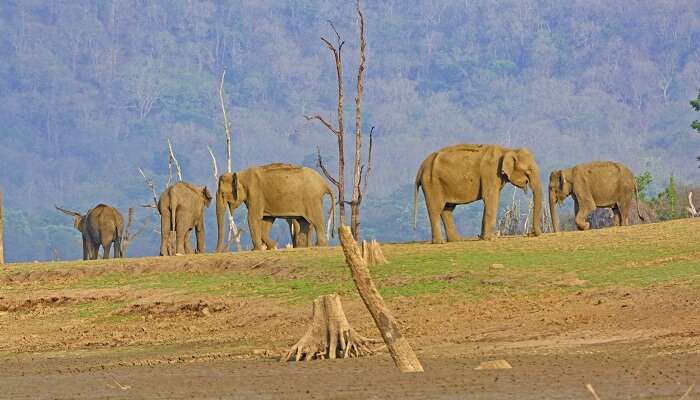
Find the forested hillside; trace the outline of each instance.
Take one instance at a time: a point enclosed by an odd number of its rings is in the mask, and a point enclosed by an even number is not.
[[[214,186],[207,144],[213,148],[223,168],[225,145],[217,82],[227,69],[226,94],[233,130],[233,169],[279,160],[313,166],[317,144],[332,167],[336,141],[319,124],[305,121],[303,115],[317,113],[333,118],[336,85],[333,58],[318,37],[333,35],[326,21],[333,20],[345,40],[346,103],[350,117],[357,62],[357,27],[353,2],[309,0],[203,1],[158,1],[124,0],[84,1],[4,0],[0,4],[0,182],[6,201],[6,255],[9,261],[80,257],[80,237],[69,218],[55,211],[54,204],[84,211],[102,201],[125,209],[137,206],[137,223],[155,211],[140,207],[152,198],[137,169],[141,166],[162,191],[168,178],[166,138],[171,139],[186,181]],[[625,162],[637,174],[650,171],[659,190],[672,172],[678,182],[698,183],[700,176],[695,157],[700,153],[700,136],[688,127],[696,116],[688,103],[700,89],[700,3],[694,0],[665,2],[651,1],[407,1],[391,0],[364,2],[368,47],[363,116],[367,133],[375,125],[374,162],[364,213],[364,235],[382,240],[428,239],[424,213],[417,232],[410,231],[412,187],[417,167],[429,152],[457,141],[531,147],[545,176],[552,169],[599,158]],[[130,255],[157,254],[158,240],[155,223],[132,247]],[[478,230],[479,206],[473,205],[457,216],[464,234]],[[209,209],[209,250],[215,237],[214,210]],[[243,208],[235,219],[245,222]],[[353,118],[347,117],[350,133]]]

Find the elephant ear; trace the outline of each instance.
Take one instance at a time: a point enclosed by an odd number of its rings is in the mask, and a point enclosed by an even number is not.
[[[510,177],[511,177],[515,167],[516,155],[514,151],[509,151],[504,154],[501,165],[501,174],[505,175],[510,182]]]
[[[212,199],[212,196],[209,190],[208,191],[208,187],[204,186],[202,190],[202,194],[205,200],[205,204],[208,208],[210,204]]]
[[[561,169],[559,177],[560,189],[562,192],[565,191],[565,186],[569,183],[571,182],[571,178],[570,174],[566,171]]]

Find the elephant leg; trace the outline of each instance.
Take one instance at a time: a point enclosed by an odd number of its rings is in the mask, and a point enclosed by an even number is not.
[[[195,254],[195,252],[191,244],[191,238],[192,230],[188,230],[185,236],[185,240],[184,245],[186,254]]]
[[[112,243],[111,241],[107,243],[102,243],[103,251],[103,259],[109,259],[111,250]]]
[[[632,206],[632,201],[630,200],[628,201],[624,200],[619,202],[617,206],[620,216],[620,225],[625,226],[630,225],[629,217]]]
[[[197,247],[196,250],[197,254],[201,254],[205,253],[206,249],[205,240],[205,226],[204,221],[202,216],[195,226],[195,230],[197,243]]]
[[[161,241],[160,256],[172,255],[169,250],[169,244],[171,229],[171,220],[170,211],[166,209],[161,211]]]
[[[263,217],[261,224],[261,240],[264,245],[269,249],[276,249],[277,245],[276,241],[272,240],[269,235],[273,225],[276,219],[275,217],[265,216],[267,217]]]
[[[622,221],[620,209],[619,205],[616,205],[612,207],[613,215],[613,222],[614,226],[620,226],[622,225]]]
[[[188,235],[189,228],[187,230],[186,225],[181,217],[176,220],[176,227],[175,231],[176,235],[176,245],[175,243],[176,251],[176,255],[181,255],[186,254],[185,245],[186,238]]]
[[[83,260],[88,260],[89,258],[89,251],[87,241],[84,235],[83,235],[82,239],[83,247]]]
[[[444,243],[440,225],[440,217],[445,205],[444,200],[440,197],[438,200],[438,196],[430,193],[430,190],[423,189],[426,204],[427,212],[430,221],[431,227],[432,243],[436,244],[440,244]]]
[[[308,221],[314,228],[316,232],[316,246],[323,247],[328,246],[325,223],[322,204],[320,201],[318,205],[311,210],[308,216]],[[310,236],[308,232],[306,236]]]
[[[494,236],[494,229],[497,221],[498,209],[500,194],[500,190],[496,189],[492,189],[484,192],[482,197],[484,208],[482,222],[481,239],[486,240],[493,240]]]
[[[311,226],[308,221],[304,218],[300,218],[296,220],[296,225],[298,225],[296,234],[296,238],[294,246],[300,248],[309,247],[311,244]]]
[[[586,197],[580,196],[576,196],[575,201],[575,220],[578,230],[587,230],[590,228],[590,224],[587,220],[588,215],[595,210],[596,206],[592,199]]]
[[[249,229],[254,250],[262,250],[263,246],[262,239],[262,225],[263,215],[262,209],[250,208],[248,211],[248,217],[247,215]]]
[[[88,259],[91,260],[96,260],[98,259],[99,251],[99,244],[91,240],[88,240]]]
[[[459,233],[454,222],[453,212],[456,206],[455,204],[447,204],[441,213],[441,217],[444,227],[448,242],[455,242],[461,240]]]

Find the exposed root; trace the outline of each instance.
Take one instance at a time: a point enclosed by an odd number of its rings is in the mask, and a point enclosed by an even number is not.
[[[357,333],[350,325],[347,320],[339,297],[336,293],[317,297],[313,303],[313,313],[312,322],[304,335],[288,352],[281,360],[283,362],[293,360],[297,361],[319,359],[351,358],[371,355],[375,352],[369,345],[382,341],[367,338]]]

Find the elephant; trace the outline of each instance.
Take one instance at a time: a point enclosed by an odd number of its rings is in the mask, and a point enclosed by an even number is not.
[[[331,198],[330,218],[335,219],[335,195],[325,179],[317,172],[309,168],[288,164],[274,163],[250,168],[234,173],[227,173],[219,177],[216,204],[218,231],[217,252],[224,252],[224,215],[227,205],[232,215],[237,207],[244,203],[248,210],[248,224],[254,250],[262,250],[263,238],[271,225],[272,217],[307,221],[316,230],[316,245],[327,246],[326,229],[324,225],[323,198],[327,193]]]
[[[291,239],[291,243],[294,248],[310,247],[311,241],[312,227],[306,219],[302,218],[285,218],[288,225]],[[276,249],[277,243],[269,237],[270,230],[276,218],[274,217],[263,217],[262,234],[262,241],[268,249]]]
[[[187,183],[181,182],[169,187],[162,193],[158,202],[158,208],[161,218],[161,243],[160,256],[172,255],[169,246],[171,230],[176,233],[175,248],[175,255],[193,253],[189,243],[191,230],[195,229],[197,245],[195,253],[205,253],[205,237],[204,210],[210,205],[212,197],[207,187],[202,187]]]
[[[555,232],[560,231],[559,220],[557,212],[557,205],[564,201],[568,196],[572,196],[574,200],[575,220],[578,230],[586,230],[590,228],[590,223],[586,221],[588,215],[597,208],[612,208],[615,214],[614,218],[616,225],[629,225],[629,212],[632,205],[632,196],[635,196],[637,207],[637,213],[641,221],[645,219],[640,212],[636,183],[633,173],[623,164],[610,161],[597,161],[577,165],[571,168],[564,169],[551,172],[549,180],[549,205],[552,218],[552,224]]]
[[[513,149],[495,145],[473,144],[458,144],[441,149],[429,155],[422,163],[415,178],[413,227],[416,228],[418,191],[422,186],[432,233],[432,243],[444,243],[440,228],[441,219],[449,242],[461,240],[453,219],[453,211],[457,205],[483,200],[484,208],[480,238],[484,240],[493,239],[499,204],[500,193],[506,182],[526,190],[529,185],[533,192],[533,234],[538,237],[541,233],[542,187],[538,166],[532,153],[526,148]]]
[[[102,246],[104,259],[110,258],[111,245],[114,244],[114,258],[120,258],[123,256],[121,243],[123,235],[123,217],[116,208],[103,204],[99,204],[83,215],[78,212],[68,210],[55,206],[60,211],[66,214],[74,217],[74,227],[82,233],[83,251],[83,260],[94,260],[98,258],[99,254],[99,247]]]

